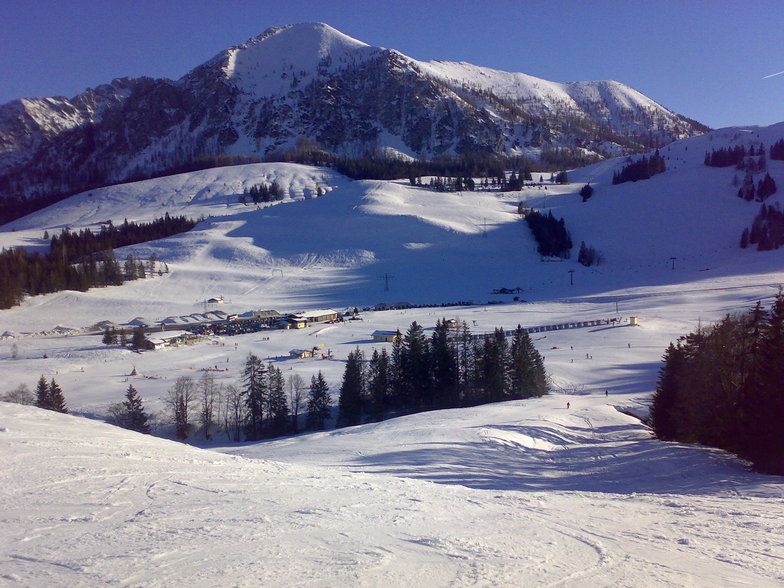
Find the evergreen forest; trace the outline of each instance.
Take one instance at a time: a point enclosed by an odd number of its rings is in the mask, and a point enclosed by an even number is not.
[[[651,418],[654,431],[660,439],[707,445],[724,449],[750,461],[754,468],[764,473],[784,475],[784,342],[784,295],[780,292],[769,310],[758,303],[744,314],[728,315],[717,324],[689,333],[670,345],[665,352],[651,409]]]

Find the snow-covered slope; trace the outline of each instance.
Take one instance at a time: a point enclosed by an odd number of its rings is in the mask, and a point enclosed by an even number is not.
[[[738,143],[770,144],[784,135],[784,124],[766,128],[725,129],[664,147],[668,171],[649,180],[612,186],[611,178],[622,158],[570,172],[571,185],[532,187],[506,195],[490,192],[440,194],[398,182],[353,182],[324,169],[288,164],[259,164],[211,170],[108,188],[77,196],[2,228],[0,245],[42,246],[42,231],[175,214],[211,216],[190,233],[118,251],[158,255],[172,270],[166,275],[84,293],[64,292],[32,298],[0,314],[0,340],[0,393],[43,376],[61,384],[71,412],[102,417],[132,383],[140,392],[160,435],[166,432],[163,398],[177,377],[212,372],[220,384],[238,384],[242,363],[250,352],[307,381],[321,370],[336,398],[348,353],[358,348],[368,355],[387,344],[371,341],[374,329],[405,330],[414,319],[429,330],[441,316],[466,321],[473,332],[620,317],[615,325],[540,333],[533,336],[554,385],[551,397],[415,415],[380,423],[243,446],[213,439],[211,452],[118,430],[94,421],[0,403],[0,582],[13,586],[332,585],[773,586],[782,584],[784,496],[779,478],[749,473],[741,462],[719,451],[653,440],[645,426],[627,414],[645,414],[665,345],[698,325],[750,307],[757,299],[767,306],[784,280],[784,252],[739,250],[737,240],[760,206],[737,198],[732,169],[704,168],[704,151]],[[221,295],[228,313],[271,307],[282,312],[327,306],[353,307],[384,301],[432,302],[504,300],[502,304],[362,312],[362,320],[300,330],[254,333],[144,354],[101,344],[99,334],[35,335],[60,323],[79,328],[108,318],[122,323],[138,315],[154,319],[204,310],[206,298]],[[584,240],[604,253],[606,264],[586,269],[574,261],[542,262],[516,207],[519,202],[563,216],[576,244]],[[257,210],[235,200],[247,185],[275,180],[285,188],[284,202]],[[332,353],[334,359],[290,359],[288,350],[315,348]],[[784,162],[768,161],[769,173],[784,187]],[[520,286],[523,303],[491,290]],[[589,179],[596,193],[583,204],[577,191]],[[311,198],[319,186],[329,190],[321,198]]]
[[[146,257],[153,253],[170,265],[172,273],[162,279],[131,282],[119,288],[96,289],[83,294],[64,292],[29,299],[20,307],[0,312],[0,332],[43,330],[65,321],[78,328],[107,318],[121,323],[137,315],[162,318],[170,314],[190,314],[198,302],[222,293],[231,302],[226,308],[241,312],[253,307],[292,308],[325,306],[352,307],[387,302],[433,303],[493,299],[492,289],[522,287],[521,297],[530,300],[640,286],[780,272],[784,262],[781,251],[760,252],[738,249],[740,236],[759,210],[759,204],[738,199],[734,168],[707,168],[701,163],[707,150],[744,142],[769,145],[784,135],[784,124],[761,129],[726,129],[675,143],[661,150],[669,170],[648,180],[612,186],[612,173],[626,163],[620,158],[571,172],[572,184],[529,187],[514,193],[489,192],[438,193],[409,186],[407,182],[351,181],[328,170],[292,164],[257,164],[209,170],[101,189],[81,194],[3,227],[0,246],[44,247],[43,232],[99,226],[105,221],[146,220],[168,213],[210,217],[188,234],[119,251],[120,259],[129,253]],[[518,202],[564,217],[577,251],[581,241],[597,249],[607,262],[589,269],[572,261],[542,264],[529,230],[516,213]],[[237,198],[249,185],[275,180],[287,195],[281,205],[260,209],[240,204]],[[784,162],[768,161],[769,173],[784,188]],[[584,204],[577,192],[589,180],[596,193]],[[47,309],[68,307],[67,318],[53,320]],[[767,203],[781,203],[781,189]],[[574,286],[569,285],[569,270],[574,270]],[[320,186],[326,195],[314,198]]]
[[[604,399],[582,397],[580,410],[564,411],[561,398],[424,414],[334,434],[297,438],[295,461],[339,462],[345,468],[287,464],[278,444],[245,448],[255,459],[226,456],[128,432],[89,420],[0,403],[1,582],[10,586],[66,585],[192,586],[303,586],[442,586],[599,585],[632,586],[733,585],[774,586],[780,583],[782,488],[763,476],[750,474],[720,453],[655,442],[637,422],[604,404]]]

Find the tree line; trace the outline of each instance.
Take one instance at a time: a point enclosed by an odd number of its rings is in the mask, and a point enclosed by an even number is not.
[[[784,295],[780,292],[768,311],[759,303],[746,313],[727,316],[718,323],[683,336],[669,346],[665,352],[652,405],[651,416],[654,431],[660,439],[684,442],[694,442],[724,449],[750,461],[757,470],[772,474],[784,474],[784,348]]]
[[[262,202],[269,202],[282,200],[284,196],[283,192],[278,183],[273,181],[271,184],[262,183],[253,185],[250,189],[245,189],[239,200],[243,204],[247,204],[249,198],[255,204]]]
[[[0,308],[9,308],[21,302],[25,295],[34,295],[66,290],[86,291],[91,287],[121,285],[124,281],[145,278],[156,270],[157,260],[152,255],[146,265],[140,260],[129,255],[122,266],[114,254],[113,248],[136,244],[177,234],[191,229],[198,222],[182,217],[170,217],[167,213],[164,217],[147,223],[135,223],[126,221],[117,227],[109,223],[96,234],[87,228],[76,233],[64,228],[61,234],[51,237],[49,254],[43,254],[19,248],[0,249]]]
[[[738,191],[738,197],[747,201],[753,201],[762,202],[772,195],[776,193],[777,187],[775,181],[768,173],[755,185],[753,176],[751,172],[747,170],[743,182]]]
[[[717,149],[713,149],[709,152],[705,152],[704,163],[705,166],[722,168],[720,167],[741,166],[738,168],[743,168],[746,157],[764,156],[765,152],[763,144],[757,149],[752,145],[747,149],[741,145],[737,145],[733,147],[724,147]]]
[[[369,359],[358,349],[349,353],[340,390],[336,426],[343,427],[428,410],[473,406],[486,403],[540,396],[548,393],[548,383],[542,359],[525,330],[518,325],[510,344],[503,329],[496,329],[494,333],[480,337],[473,336],[466,324],[453,325],[444,319],[438,321],[430,337],[426,336],[423,327],[414,321],[404,335],[399,335],[393,344],[391,352],[375,350]]]
[[[428,410],[472,406],[492,402],[541,396],[548,393],[548,383],[542,359],[525,330],[519,325],[509,341],[502,328],[484,336],[474,336],[465,323],[454,325],[444,319],[438,321],[430,337],[426,336],[423,328],[415,322],[393,344],[391,352],[374,350],[372,357],[366,359],[359,350],[349,353],[341,385],[335,426],[342,427]],[[323,430],[332,424],[332,400],[329,387],[321,372],[311,377],[309,385],[298,373],[284,378],[281,370],[251,353],[247,356],[238,382],[226,385],[218,383],[213,373],[207,370],[197,379],[187,376],[179,377],[166,393],[163,400],[175,436],[185,441],[199,431],[207,440],[222,432],[232,441],[253,441],[312,430]],[[151,420],[136,389],[130,384],[123,402],[110,405],[107,418],[112,424],[149,434]],[[42,376],[34,396],[25,385],[7,394],[0,399],[66,412],[61,390],[53,380],[50,385]]]
[[[202,154],[198,156],[176,163],[154,171],[144,170],[138,167],[119,180],[115,181],[102,180],[94,177],[78,177],[70,169],[66,171],[67,177],[63,177],[63,183],[69,185],[67,189],[55,190],[44,193],[36,192],[27,196],[23,195],[29,188],[29,180],[22,176],[0,176],[0,194],[5,194],[0,199],[0,225],[10,222],[82,192],[103,187],[168,176],[205,169],[258,163],[262,161],[257,157]]]
[[[571,249],[573,245],[570,234],[565,227],[565,223],[563,218],[556,220],[550,211],[546,216],[537,211],[531,211],[526,214],[525,219],[534,237],[538,244],[537,251],[541,256],[553,256],[565,259],[569,259]]]
[[[745,228],[741,236],[740,243],[740,248],[746,248],[752,245],[756,244],[758,250],[775,250],[784,245],[784,213],[777,202],[773,205],[762,205],[760,210],[754,219],[751,228]]]
[[[628,182],[635,182],[641,180],[648,179],[652,176],[666,171],[665,161],[657,149],[651,157],[644,156],[635,161],[630,161],[619,171],[613,173],[612,184],[618,184]]]
[[[37,383],[35,391],[31,392],[27,384],[21,384],[16,388],[4,394],[0,395],[0,401],[33,406],[44,409],[62,413],[68,413],[63,392],[60,386],[52,378],[48,383],[45,377],[41,375]]]
[[[110,220],[95,234],[89,228],[81,230],[77,233],[66,228],[58,235],[52,236],[50,242],[50,256],[72,263],[80,260],[92,253],[104,251],[164,238],[188,231],[194,227],[200,221],[181,216],[170,216],[167,211],[163,217],[155,219],[147,223],[140,223],[130,222],[126,219],[117,227]]]

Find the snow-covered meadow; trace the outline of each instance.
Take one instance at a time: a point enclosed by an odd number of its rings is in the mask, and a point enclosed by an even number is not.
[[[28,299],[19,307],[0,311],[0,393],[43,376],[57,380],[73,413],[100,417],[133,383],[151,412],[163,411],[162,397],[177,378],[211,368],[220,383],[235,383],[249,351],[304,379],[322,370],[336,398],[347,353],[389,345],[371,341],[374,329],[404,330],[415,320],[429,329],[441,317],[465,320],[474,332],[619,317],[618,324],[533,334],[554,386],[551,397],[415,415],[382,423],[239,446],[218,438],[205,450],[113,428],[95,421],[0,404],[1,515],[0,580],[11,585],[334,585],[771,586],[784,582],[783,480],[751,473],[738,460],[716,450],[655,441],[635,415],[644,415],[665,345],[698,325],[773,299],[784,280],[784,252],[741,250],[736,244],[760,206],[736,198],[732,170],[704,168],[704,151],[739,140],[772,142],[784,134],[779,127],[722,130],[663,148],[669,171],[644,182],[610,186],[615,160],[571,172],[569,186],[529,187],[518,193],[439,194],[401,182],[353,182],[328,170],[288,164],[238,166],[91,191],[1,228],[0,245],[42,246],[42,232],[153,218],[164,213],[209,217],[189,233],[117,251],[119,257],[154,253],[170,267],[170,274],[84,293],[62,292]],[[219,296],[225,311],[365,308],[380,302],[426,304],[473,301],[478,304],[360,312],[363,319],[293,331],[258,332],[139,355],[81,330],[102,320],[158,319],[204,311],[206,299]],[[519,201],[563,217],[577,247],[582,240],[602,252],[607,263],[587,269],[573,261],[543,262],[517,209]],[[284,186],[285,201],[266,208],[245,207],[236,200],[244,188],[274,179]],[[331,350],[334,359],[289,359],[289,349]],[[770,173],[784,188],[784,162],[771,161]],[[576,193],[587,180],[597,192],[584,204]],[[520,287],[519,300],[492,290]],[[59,324],[71,330],[68,335],[44,335]]]

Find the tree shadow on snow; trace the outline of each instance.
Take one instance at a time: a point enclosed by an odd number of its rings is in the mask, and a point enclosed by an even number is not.
[[[708,495],[740,489],[749,484],[749,474],[741,462],[724,452],[700,446],[663,442],[647,437],[647,433],[636,424],[592,428],[572,433],[572,429],[546,429],[541,427],[488,425],[488,430],[501,432],[497,438],[456,444],[422,443],[411,448],[358,457],[355,461],[363,470],[479,489],[528,491],[579,491],[624,494],[638,493]],[[539,443],[547,448],[540,449],[530,446]],[[516,444],[515,439],[525,440]]]

